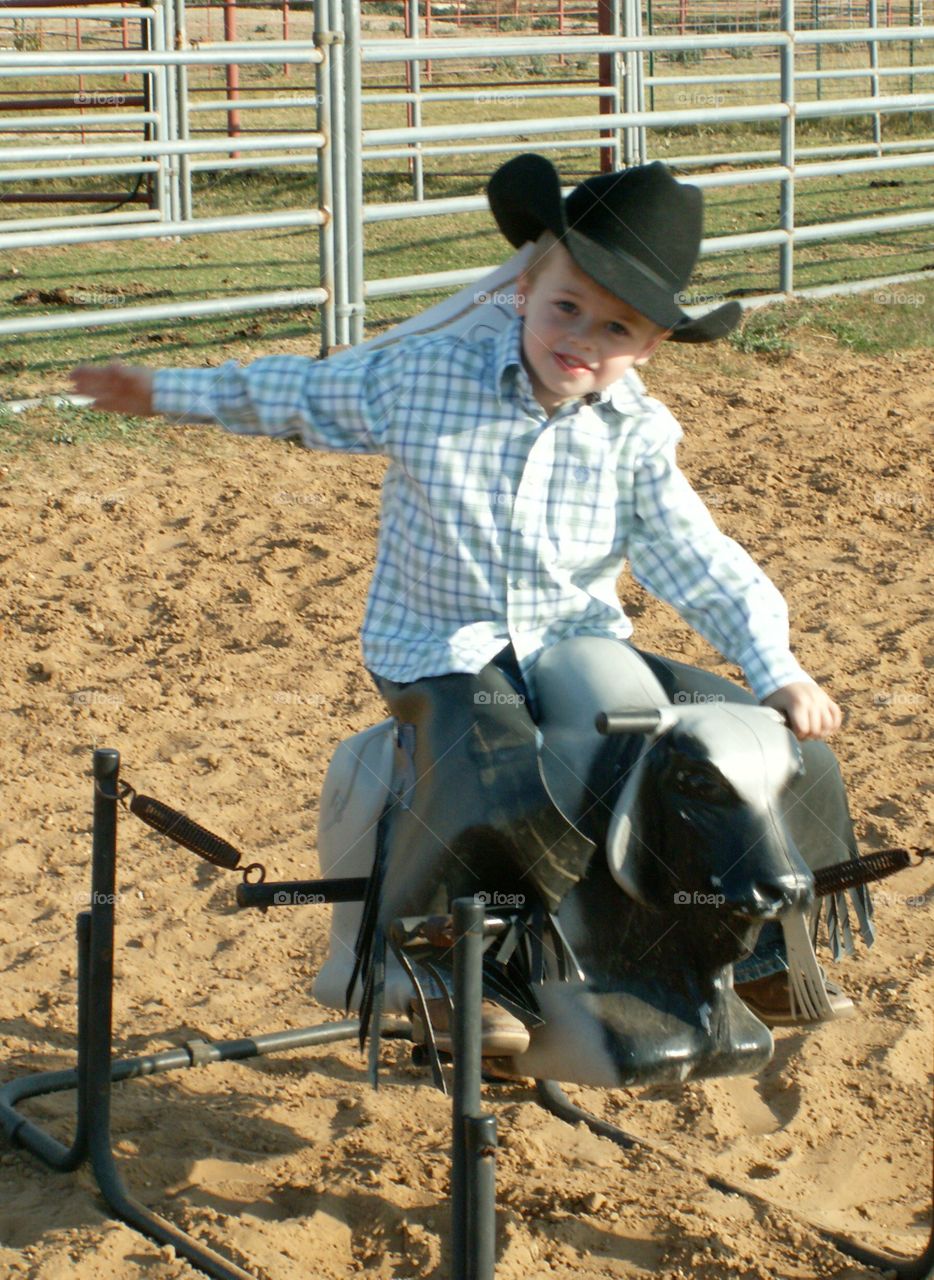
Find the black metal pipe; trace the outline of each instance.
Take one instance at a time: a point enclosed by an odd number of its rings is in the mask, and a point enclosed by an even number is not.
[[[192,1238],[130,1196],[117,1171],[112,1151],[110,1116],[114,942],[114,909],[116,898],[116,845],[119,756],[113,749],[99,749],[94,752],[94,806],[90,958],[88,992],[86,1059],[86,1093],[88,1109],[88,1151],[92,1168],[102,1194],[117,1216],[159,1243],[168,1245],[215,1280],[251,1280],[250,1274]]]
[[[288,906],[361,901],[365,899],[368,881],[366,877],[352,877],[314,880],[253,883],[243,882],[237,886],[236,899],[238,906],[266,908],[273,906]]]
[[[495,1265],[495,1158],[497,1143],[497,1124],[495,1116],[486,1114],[465,1117],[465,1130],[467,1165],[469,1173],[470,1245],[473,1262],[472,1280],[493,1280]]]
[[[453,1040],[454,1074],[452,1105],[452,1270],[453,1280],[485,1280],[492,1275],[492,1226],[478,1222],[479,1209],[486,1208],[486,1197],[478,1193],[478,1174],[479,1146],[471,1152],[468,1137],[470,1122],[480,1119],[482,963],[485,907],[471,898],[458,898],[453,903],[454,950],[453,995]],[[479,1248],[481,1241],[486,1252],[480,1257]]]

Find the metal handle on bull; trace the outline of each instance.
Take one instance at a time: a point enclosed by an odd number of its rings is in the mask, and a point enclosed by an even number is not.
[[[657,709],[648,711],[616,712],[599,712],[595,719],[595,726],[598,732],[605,735],[632,733],[651,733],[657,730],[661,721],[661,714]]]

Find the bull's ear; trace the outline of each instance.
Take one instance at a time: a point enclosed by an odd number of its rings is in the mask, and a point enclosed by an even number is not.
[[[644,754],[630,772],[625,785],[616,800],[606,839],[606,854],[611,875],[629,897],[647,907],[657,907],[657,895],[652,893],[652,877],[657,868],[653,868],[657,811],[656,806],[646,805]]]
[[[658,707],[647,710],[629,711],[599,712],[595,719],[595,726],[598,732],[605,735],[628,734],[649,734],[654,737],[668,730],[675,721],[671,707]]]

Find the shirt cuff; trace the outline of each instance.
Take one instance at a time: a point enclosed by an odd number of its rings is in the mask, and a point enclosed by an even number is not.
[[[737,660],[743,669],[753,693],[760,702],[778,689],[797,681],[816,683],[813,679],[800,665],[786,646],[775,646],[774,648],[762,647],[751,649]]]
[[[157,413],[174,421],[198,423],[219,421],[213,394],[218,380],[218,371],[214,369],[158,369],[153,372],[152,393],[153,410]]]

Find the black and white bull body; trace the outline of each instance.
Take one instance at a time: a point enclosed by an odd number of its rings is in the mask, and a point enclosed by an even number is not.
[[[763,922],[810,906],[814,881],[787,830],[788,784],[803,768],[797,744],[777,714],[760,706],[715,701],[672,705],[649,675],[634,711],[617,712],[598,673],[611,641],[577,639],[554,647],[536,670],[537,719],[518,701],[501,672],[451,676],[407,686],[392,719],[341,744],[323,792],[319,845],[324,875],[367,875],[374,859],[376,820],[388,793],[380,918],[386,928],[395,917],[446,913],[456,896],[480,894],[497,915],[536,905],[554,913],[577,964],[571,980],[561,968],[553,930],[541,929],[542,911],[530,917],[539,931],[544,961],[532,987],[543,1019],[514,1068],[527,1075],[610,1087],[758,1070],[773,1052],[771,1036],[732,991],[732,964],[751,951]],[[330,953],[314,992],[323,1003],[345,1005],[360,908],[336,907]],[[391,961],[386,974],[386,1009],[404,1012],[412,990],[400,967]],[[601,711],[613,713],[604,736],[593,725]]]

